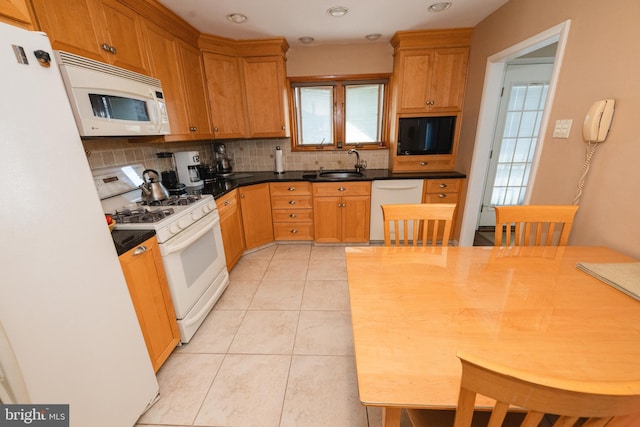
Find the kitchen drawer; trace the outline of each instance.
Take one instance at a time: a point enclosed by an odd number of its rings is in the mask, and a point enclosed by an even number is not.
[[[459,193],[426,193],[424,199],[424,203],[458,203],[459,197]]]
[[[281,209],[272,211],[273,223],[291,223],[306,222],[313,223],[313,209]]]
[[[332,196],[367,196],[371,194],[371,182],[367,181],[347,181],[343,182],[319,183],[313,183],[313,194],[315,197]]]
[[[429,155],[427,156],[398,156],[393,158],[393,172],[418,172],[441,171],[449,171],[454,169],[455,163],[455,156],[451,155]]]
[[[313,240],[313,230],[314,228],[312,223],[274,223],[274,232],[275,240]]]
[[[272,196],[276,195],[280,196],[285,195],[311,195],[311,183],[307,182],[284,182],[280,183],[270,183],[270,192]]]
[[[225,219],[230,215],[232,215],[238,208],[237,190],[234,190],[229,193],[222,196],[216,200],[216,203],[220,217],[221,221]]]
[[[308,209],[313,207],[311,195],[271,195],[271,205],[273,210],[284,209]]]
[[[459,192],[461,188],[462,184],[462,179],[427,179],[425,187],[425,193],[440,193]]]

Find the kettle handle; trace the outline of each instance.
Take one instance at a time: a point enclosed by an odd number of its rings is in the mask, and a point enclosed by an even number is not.
[[[142,177],[146,182],[146,174],[147,176],[150,172],[151,173],[155,174],[155,179],[157,180],[159,177],[159,175],[157,171],[152,169],[145,169],[142,173]],[[152,183],[154,178],[149,178],[151,181]]]

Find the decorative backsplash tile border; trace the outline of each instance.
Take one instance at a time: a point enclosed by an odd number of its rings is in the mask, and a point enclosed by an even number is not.
[[[242,172],[251,171],[270,171],[274,169],[274,155],[276,145],[283,149],[284,170],[317,170],[321,167],[325,169],[351,169],[355,163],[355,157],[343,151],[291,152],[290,139],[208,141],[163,143],[133,143],[126,139],[96,139],[82,141],[91,169],[137,163],[141,163],[146,167],[161,171],[170,168],[170,160],[157,158],[156,153],[163,152],[199,151],[202,163],[214,163],[213,147],[215,143],[224,143],[228,152],[233,158],[234,171]],[[388,150],[359,150],[361,160],[366,160],[368,169],[388,169]]]

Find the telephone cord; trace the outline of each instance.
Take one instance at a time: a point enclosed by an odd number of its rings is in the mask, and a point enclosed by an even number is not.
[[[585,161],[583,167],[583,171],[578,181],[578,189],[573,202],[574,205],[578,205],[582,194],[585,182],[586,176],[587,176],[592,158],[593,157],[598,146],[598,143],[593,143],[589,141],[586,148],[586,152]]]

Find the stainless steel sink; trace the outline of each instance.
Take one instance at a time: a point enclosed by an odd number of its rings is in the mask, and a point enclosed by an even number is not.
[[[318,177],[326,179],[342,179],[359,178],[363,176],[362,172],[350,171],[327,171],[319,173]]]

